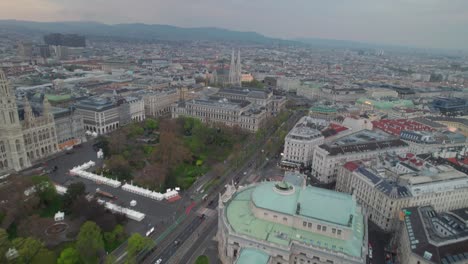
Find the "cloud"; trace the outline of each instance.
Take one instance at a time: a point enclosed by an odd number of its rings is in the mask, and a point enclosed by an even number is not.
[[[468,34],[464,33],[468,27],[468,1],[463,0],[292,0],[124,0],[9,0],[0,2],[0,17],[33,20],[90,20],[108,23],[123,23],[136,22],[177,25],[187,27],[212,26],[239,30],[254,31],[271,36],[288,38],[295,37],[309,37],[343,39],[380,43],[387,43],[430,47],[463,48],[468,39]]]

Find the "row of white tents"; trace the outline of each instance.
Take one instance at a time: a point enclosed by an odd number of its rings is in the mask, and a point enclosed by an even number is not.
[[[131,209],[120,206],[110,202],[107,202],[103,200],[99,199],[98,202],[99,203],[104,205],[105,207],[106,208],[113,212],[120,213],[125,215],[130,219],[137,221],[140,221],[144,219],[145,215],[145,214]]]
[[[174,190],[170,189],[167,189],[165,193],[161,193],[149,190],[144,188],[129,184],[124,184],[122,187],[123,190],[140,195],[146,197],[156,200],[160,201],[164,199],[170,199],[174,197],[178,196],[178,191],[180,191],[180,189],[176,187]]]
[[[70,170],[70,174],[74,176],[77,176],[85,178],[93,181],[99,183],[105,184],[115,188],[117,188],[121,186],[121,182],[117,180],[111,179],[92,173],[86,171],[86,169],[88,169],[95,165],[95,162],[91,161],[87,162],[82,165],[75,167]]]
[[[70,170],[70,174],[73,176],[77,176],[85,178],[93,181],[99,183],[105,184],[110,186],[116,188],[120,187],[122,185],[120,181],[108,178],[85,171],[94,166],[96,162],[90,161],[75,167]],[[161,193],[157,192],[130,184],[124,184],[122,187],[123,190],[133,193],[156,200],[160,201],[164,199],[168,200],[177,196],[180,190],[181,189],[177,187],[173,189],[167,189],[165,193]]]

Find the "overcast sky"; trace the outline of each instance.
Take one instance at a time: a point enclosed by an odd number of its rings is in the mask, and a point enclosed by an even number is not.
[[[402,44],[411,46],[468,49],[468,0],[0,0],[0,19],[10,19],[44,21],[76,21],[80,20],[110,23],[130,23],[139,22],[151,24],[166,24],[187,27],[212,26],[236,30],[253,31],[272,37],[291,38],[303,37],[351,40],[375,43]]]

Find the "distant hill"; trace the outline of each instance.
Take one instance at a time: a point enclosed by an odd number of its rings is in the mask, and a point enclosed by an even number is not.
[[[211,27],[187,28],[165,25],[133,23],[135,24],[119,24],[111,25],[94,22],[38,22],[11,20],[0,20],[0,32],[11,31],[19,33],[36,35],[51,33],[72,33],[84,35],[88,37],[95,37],[126,38],[138,40],[158,40],[169,41],[192,40],[228,41],[232,41],[264,44],[283,43],[288,43],[289,41],[278,39],[270,38],[254,32],[243,32],[217,28]]]
[[[379,47],[378,45],[354,41],[344,40],[325,39],[313,38],[298,38],[294,40],[296,41],[313,46],[319,47],[338,48],[375,48]]]

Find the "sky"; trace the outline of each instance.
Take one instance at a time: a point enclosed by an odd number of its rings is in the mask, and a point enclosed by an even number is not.
[[[372,43],[392,44],[421,47],[460,49],[468,49],[468,0],[0,0],[0,19],[11,19],[37,21],[93,21],[111,24],[122,23],[132,23],[163,24],[187,27],[217,27],[235,30],[258,32],[267,36],[283,38],[317,38],[349,40]]]

